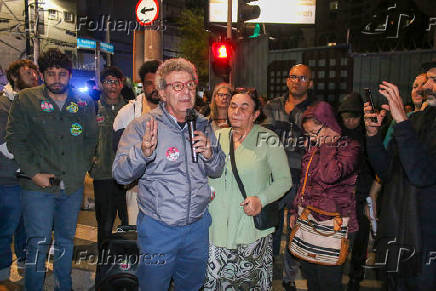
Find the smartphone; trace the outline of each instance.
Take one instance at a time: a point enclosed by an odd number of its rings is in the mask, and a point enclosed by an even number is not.
[[[372,112],[375,113],[375,106],[371,91],[371,89],[369,88],[364,88],[365,94],[365,98],[364,102],[368,102],[369,101],[372,108]],[[373,122],[377,122],[377,118],[376,117],[372,117],[371,120]]]
[[[57,177],[50,177],[49,180],[50,185],[53,186],[59,186],[60,184],[60,179]]]

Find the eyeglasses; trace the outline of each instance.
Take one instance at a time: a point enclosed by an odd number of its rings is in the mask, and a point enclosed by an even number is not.
[[[113,79],[109,79],[107,80],[103,80],[102,83],[108,85],[119,85],[120,83],[120,81],[118,80]]]
[[[187,90],[195,90],[197,85],[197,83],[193,80],[189,80],[191,81],[183,82],[175,82],[166,84],[165,88],[166,87],[171,86],[173,90],[177,92],[182,91],[185,87],[189,89]]]
[[[231,96],[231,94],[223,93],[217,93],[216,95],[221,98],[225,97],[230,98]]]
[[[292,81],[294,81],[294,82],[298,80],[302,82],[306,82],[309,81],[309,78],[305,76],[290,75],[288,78]]]
[[[316,133],[310,132],[308,132],[308,135],[313,137],[317,137],[321,131],[324,127],[325,126],[321,126],[317,131]]]

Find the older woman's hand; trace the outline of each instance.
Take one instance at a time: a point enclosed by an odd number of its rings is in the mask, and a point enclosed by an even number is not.
[[[239,205],[244,207],[244,211],[247,215],[252,216],[254,216],[260,213],[262,208],[262,205],[260,199],[256,196],[250,196],[245,199],[244,202]]]

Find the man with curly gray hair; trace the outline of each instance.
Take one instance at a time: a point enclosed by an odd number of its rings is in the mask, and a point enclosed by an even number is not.
[[[221,150],[210,125],[207,119],[201,116],[196,117],[197,129],[194,133],[194,147],[199,157],[197,163],[192,161],[188,127],[186,123],[186,111],[194,107],[197,83],[197,73],[193,64],[183,58],[166,60],[158,68],[155,81],[161,100],[157,108],[132,121],[125,130],[120,141],[112,170],[114,178],[121,184],[126,185],[138,180],[139,189],[138,198],[139,215],[137,220],[138,240],[140,258],[137,274],[141,290],[168,290],[170,279],[174,279],[176,290],[199,290],[204,282],[208,258],[209,228],[211,218],[207,209],[214,196],[208,184],[208,177],[215,178],[220,177],[224,168],[225,155]]]

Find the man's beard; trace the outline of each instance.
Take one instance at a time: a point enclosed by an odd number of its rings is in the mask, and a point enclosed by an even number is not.
[[[434,91],[430,89],[428,89],[424,91],[424,96],[426,97],[426,101],[429,106],[436,107],[436,92],[432,92]]]
[[[428,97],[426,102],[427,102],[428,105],[434,107],[436,107],[436,99],[435,95],[432,95]]]
[[[147,100],[154,104],[158,104],[160,100],[158,93],[158,91],[157,90],[153,90],[150,94],[145,94]]]
[[[57,83],[49,85],[46,84],[47,89],[52,93],[55,94],[62,94],[66,92],[68,88],[68,85],[58,84],[60,83]],[[53,88],[54,85],[58,85],[61,87],[59,88]]]
[[[26,88],[29,88],[34,87],[26,83],[20,78],[18,78],[18,81],[17,79],[16,84],[14,84],[16,88],[20,91]]]

